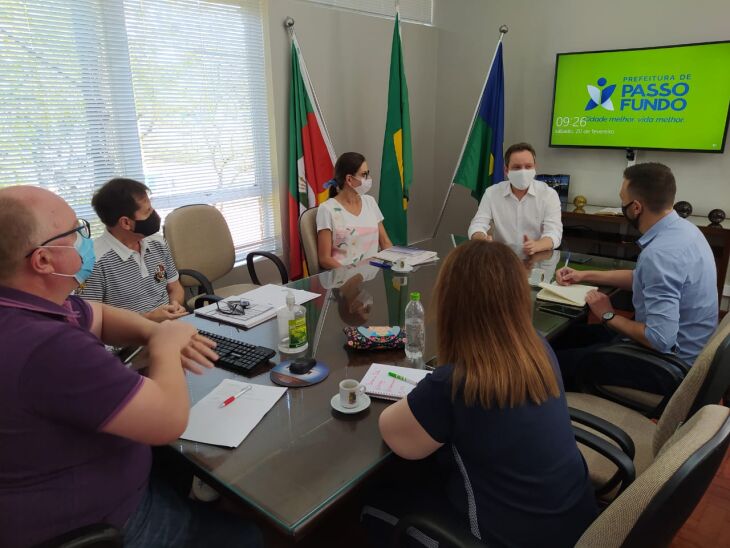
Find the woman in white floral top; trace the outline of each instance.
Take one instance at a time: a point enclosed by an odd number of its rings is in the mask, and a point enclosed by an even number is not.
[[[373,184],[365,157],[355,152],[348,152],[341,155],[336,162],[334,178],[330,183],[330,198],[319,206],[317,214],[318,248],[318,257],[321,269],[331,269],[346,265],[352,265],[377,254],[378,250],[389,248],[392,244],[383,225],[383,216],[374,198],[367,194]]]

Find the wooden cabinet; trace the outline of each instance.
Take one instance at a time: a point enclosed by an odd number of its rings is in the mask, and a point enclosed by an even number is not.
[[[635,261],[640,253],[636,241],[640,236],[639,232],[632,228],[623,216],[595,214],[603,207],[587,205],[579,210],[572,205],[564,206],[562,215],[563,229],[563,239],[562,248],[582,253],[624,259]],[[707,217],[691,216],[686,219],[692,222],[700,229],[707,239],[714,255],[717,269],[718,295],[721,300],[730,258],[730,221],[725,221],[719,226],[711,226]]]

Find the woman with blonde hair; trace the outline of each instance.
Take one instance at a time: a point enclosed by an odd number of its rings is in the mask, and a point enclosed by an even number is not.
[[[392,528],[404,509],[427,506],[442,513],[450,513],[488,546],[572,546],[597,514],[596,503],[583,458],[575,443],[557,362],[547,342],[532,327],[532,303],[525,269],[517,257],[506,245],[473,240],[456,248],[446,259],[437,279],[435,298],[439,367],[416,386],[409,396],[386,409],[380,416],[380,429],[384,440],[397,455],[410,460],[423,459],[437,452],[446,457],[442,473],[420,478],[419,487],[400,489],[395,496],[387,496],[385,505],[372,504],[378,511],[363,510],[363,519],[372,533],[378,520]]]

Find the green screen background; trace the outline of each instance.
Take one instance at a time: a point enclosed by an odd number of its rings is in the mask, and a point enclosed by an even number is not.
[[[722,147],[730,99],[730,43],[717,43],[642,50],[565,54],[559,55],[557,60],[555,94],[551,133],[551,145],[638,148],[688,149],[720,152]],[[648,110],[635,111],[629,107],[621,111],[622,87],[624,83],[646,87],[650,82],[624,82],[624,76],[661,75],[675,75],[675,80],[666,82],[671,85],[685,81],[690,85],[689,92],[682,97],[688,102],[685,110]],[[600,106],[588,111],[584,110],[590,98],[586,85],[596,85],[600,77],[606,78],[608,84],[618,84],[611,97],[615,110],[609,111]],[[634,122],[604,121],[589,121],[580,118],[591,117],[634,117]],[[639,122],[644,116],[684,118],[682,122]],[[593,134],[593,130],[613,130],[614,134]],[[689,80],[680,80],[680,74],[691,74]],[[560,134],[555,130],[571,131]],[[657,80],[657,85],[665,81]]]

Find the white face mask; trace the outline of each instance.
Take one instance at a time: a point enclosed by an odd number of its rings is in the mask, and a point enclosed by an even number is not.
[[[521,170],[510,170],[508,173],[508,179],[513,187],[519,190],[526,190],[529,186],[534,178],[536,173],[535,169],[523,169]]]
[[[357,186],[358,187],[353,187],[356,192],[361,195],[367,194],[371,190],[372,184],[372,178],[366,178],[361,180],[361,185]]]

